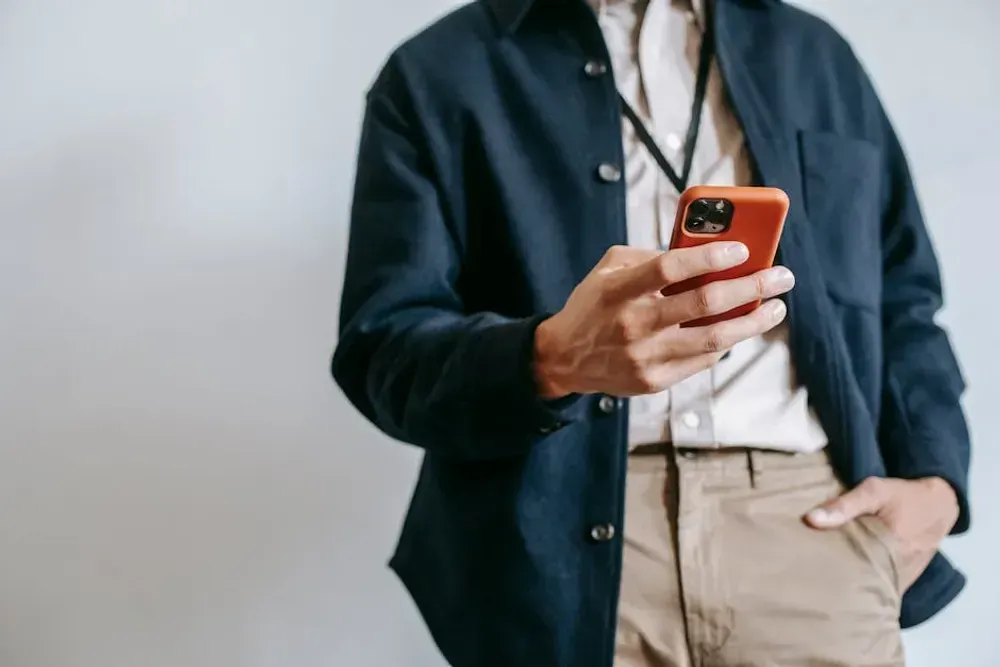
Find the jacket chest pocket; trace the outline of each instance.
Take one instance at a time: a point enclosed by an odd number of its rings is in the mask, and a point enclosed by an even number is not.
[[[882,288],[881,213],[882,176],[879,149],[868,141],[846,138],[832,133],[803,130],[798,134],[804,203],[820,259],[820,267],[830,296],[841,305],[859,307],[878,311]]]

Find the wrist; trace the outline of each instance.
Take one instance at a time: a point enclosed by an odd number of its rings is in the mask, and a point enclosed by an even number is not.
[[[533,371],[539,397],[546,400],[556,400],[574,393],[564,387],[558,371],[558,345],[552,329],[551,318],[542,322],[535,330],[533,348]]]
[[[932,505],[942,511],[942,516],[947,517],[949,532],[953,529],[960,516],[961,512],[958,493],[950,482],[940,477],[929,477],[918,480],[933,498]]]
[[[943,503],[951,505],[958,506],[958,497],[956,491],[950,483],[941,477],[929,477],[921,480],[927,489],[935,495]]]

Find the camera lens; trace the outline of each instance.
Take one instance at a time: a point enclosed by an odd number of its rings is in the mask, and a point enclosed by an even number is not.
[[[725,211],[717,209],[713,209],[705,216],[709,222],[716,223],[723,223],[725,218]]]
[[[710,211],[711,207],[710,203],[705,200],[700,199],[692,203],[689,208],[689,215],[693,218],[702,218]]]
[[[706,222],[704,218],[698,217],[693,217],[688,222],[688,228],[695,231],[704,228]]]

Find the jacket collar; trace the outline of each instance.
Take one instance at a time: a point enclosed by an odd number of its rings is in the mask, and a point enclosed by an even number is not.
[[[550,2],[554,0],[484,0],[496,17],[501,28],[504,33],[515,32],[535,3]],[[729,2],[747,5],[778,5],[782,0],[716,0],[720,2]],[[694,2],[696,8],[704,4],[698,0]]]

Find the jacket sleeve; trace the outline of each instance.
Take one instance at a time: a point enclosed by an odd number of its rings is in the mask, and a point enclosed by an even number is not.
[[[882,133],[885,176],[883,196],[883,287],[882,310],[884,369],[880,440],[890,476],[909,479],[937,476],[949,482],[957,494],[961,512],[953,533],[967,531],[969,524],[968,478],[970,459],[970,436],[960,400],[965,388],[963,377],[946,332],[934,321],[943,304],[941,279],[937,259],[925,226],[903,149],[881,105],[876,106]]]
[[[440,455],[469,459],[491,459],[522,454],[547,434],[565,425],[580,409],[578,396],[551,403],[538,399],[532,366],[534,332],[544,315],[514,318],[490,312],[467,312],[458,286],[464,269],[458,231],[467,223],[445,214],[447,206],[434,168],[442,162],[435,159],[406,85],[398,74],[385,71],[368,95],[359,153],[350,226],[347,264],[341,304],[340,334],[332,365],[333,376],[353,405],[374,425],[389,436]]]

